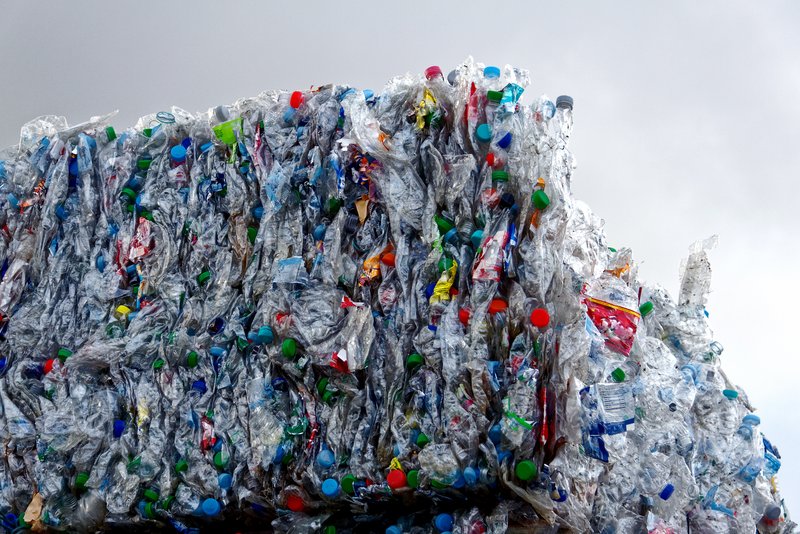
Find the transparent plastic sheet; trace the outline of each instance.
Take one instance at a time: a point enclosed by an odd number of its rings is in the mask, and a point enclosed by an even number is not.
[[[540,97],[528,105],[519,100],[530,83],[527,71],[479,65],[470,58],[445,77],[438,68],[392,79],[380,94],[333,84],[295,93],[273,91],[194,115],[178,108],[148,115],[124,133],[109,127],[110,114],[70,128],[61,117],[40,117],[22,128],[20,145],[3,151],[0,163],[0,355],[0,397],[6,460],[0,467],[0,508],[4,529],[71,531],[171,528],[179,532],[233,528],[295,532],[687,532],[788,532],[794,529],[776,489],[781,453],[763,436],[747,396],[720,369],[723,347],[714,340],[704,313],[714,239],[696,244],[685,262],[677,305],[663,289],[640,283],[631,251],[608,249],[600,219],[570,193],[576,162],[567,148],[573,125],[573,99]]]

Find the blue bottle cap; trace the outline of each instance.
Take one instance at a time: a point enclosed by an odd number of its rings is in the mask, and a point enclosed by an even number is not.
[[[277,465],[281,463],[285,455],[285,451],[283,447],[283,445],[279,445],[275,453],[275,455],[273,459],[273,464]]]
[[[202,379],[201,379],[194,381],[192,384],[192,389],[200,393],[201,395],[206,393],[207,389],[206,382]]]
[[[441,532],[450,531],[453,526],[453,519],[452,515],[445,513],[441,513],[435,517],[434,522],[435,527]]]
[[[477,482],[479,474],[477,470],[471,466],[467,467],[463,470],[463,476],[465,483],[468,487],[474,486]]]
[[[200,146],[200,149],[202,153],[206,153],[207,152],[213,148],[213,143],[211,142],[207,142]]]
[[[557,108],[563,108],[572,110],[574,104],[572,96],[562,95],[558,97],[557,96],[556,105]]]
[[[73,176],[77,176],[78,174],[78,166],[77,159],[72,159],[69,164],[69,174]]]
[[[291,107],[286,108],[285,113],[284,111],[283,118],[284,122],[289,123],[293,120],[296,114],[296,109],[290,106]]]
[[[728,389],[724,389],[722,392],[725,397],[731,400],[733,400],[737,399],[739,395],[737,391],[736,390]]]
[[[192,142],[192,141],[191,137],[187,137],[182,140],[181,144],[184,148],[188,148],[191,146]]]
[[[464,487],[466,485],[466,481],[464,476],[460,469],[457,473],[455,480],[452,482],[451,486],[456,489],[460,489]]]
[[[511,132],[507,132],[497,143],[498,146],[503,149],[507,149],[510,145],[511,144],[512,136]]]
[[[104,272],[106,266],[106,262],[104,256],[100,255],[96,258],[96,266],[99,272]]]
[[[448,243],[455,244],[453,243],[457,241],[458,234],[457,229],[454,227],[449,230],[444,236],[444,241]]]
[[[500,444],[502,437],[502,433],[500,424],[499,423],[492,426],[488,433],[489,438],[496,447]]]
[[[483,239],[483,230],[477,230],[472,233],[470,239],[475,249],[479,248]]]
[[[749,425],[754,426],[755,426],[759,425],[761,421],[759,416],[758,416],[754,414],[749,414],[743,417],[742,422]]]
[[[219,357],[223,356],[226,352],[225,348],[220,346],[212,346],[209,351],[212,356]]]
[[[325,224],[319,224],[314,228],[313,232],[313,236],[316,241],[320,241],[324,240],[327,228]]]
[[[331,498],[337,497],[340,491],[340,487],[338,481],[331,478],[329,478],[323,481],[321,489],[323,494],[328,497]]]
[[[181,163],[185,161],[186,157],[186,148],[182,145],[176,145],[171,148],[170,152],[170,156],[173,162],[177,163]]]
[[[119,439],[124,432],[126,424],[123,420],[118,419],[114,421],[113,428],[113,436]]]
[[[258,206],[254,208],[253,208],[252,212],[253,216],[257,219],[261,219],[263,217],[264,209],[262,206]]]
[[[216,499],[212,498],[206,498],[202,503],[201,507],[204,514],[208,516],[214,516],[219,514],[221,510],[220,503]]]
[[[674,491],[674,487],[671,483],[667,483],[664,487],[659,494],[659,497],[663,500],[668,500],[672,495]]]
[[[265,344],[271,344],[274,340],[274,334],[270,326],[264,325],[259,328],[257,335],[257,339],[258,343]]]
[[[229,489],[232,485],[232,475],[228,473],[221,473],[218,477],[218,484],[221,489],[225,490]]]
[[[322,449],[318,454],[316,460],[319,465],[324,468],[328,468],[332,466],[335,462],[335,455],[331,450],[327,449]]]
[[[403,533],[402,529],[395,525],[390,525],[392,526],[387,527],[385,531],[385,534],[403,534]]]
[[[477,139],[481,142],[488,142],[492,139],[492,134],[491,127],[487,124],[484,123],[479,125],[476,129],[476,133],[475,134]]]
[[[500,69],[495,66],[488,66],[484,68],[483,74],[486,78],[493,79],[500,77]]]
[[[374,94],[374,92],[370,89],[364,89],[363,91],[365,100],[369,100],[373,98]]]

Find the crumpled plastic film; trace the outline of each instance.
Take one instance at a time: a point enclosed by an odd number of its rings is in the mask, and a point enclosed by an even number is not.
[[[631,250],[608,248],[600,219],[570,193],[576,162],[567,147],[573,126],[573,98],[520,100],[531,80],[524,70],[484,66],[469,59],[445,77],[438,67],[391,80],[381,94],[333,84],[295,92],[272,91],[197,115],[176,108],[142,117],[135,127],[118,133],[106,115],[70,128],[62,117],[40,117],[23,127],[20,144],[0,154],[0,431],[7,460],[0,465],[0,509],[5,530],[84,531],[169,528],[179,532],[226,529],[296,532],[446,532],[472,534],[511,532],[791,532],[794,528],[778,491],[779,449],[765,437],[747,395],[722,372],[723,349],[708,327],[704,304],[710,285],[709,240],[691,248],[676,302],[661,288],[639,282]]]

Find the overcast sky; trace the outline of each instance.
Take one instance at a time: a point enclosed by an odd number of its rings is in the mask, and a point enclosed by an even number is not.
[[[118,108],[117,131],[134,124],[137,117],[175,105],[194,112],[273,88],[300,89],[335,81],[378,91],[390,77],[439,63],[446,72],[470,55],[482,62],[528,68],[533,80],[522,102],[531,103],[538,94],[571,94],[575,100],[576,125],[571,146],[580,167],[573,178],[574,192],[605,219],[611,245],[632,247],[643,277],[677,292],[680,261],[693,241],[718,233],[721,242],[712,256],[713,290],[708,307],[712,327],[724,347],[723,368],[748,394],[762,419],[762,431],[780,448],[784,463],[779,478],[789,508],[800,514],[800,408],[795,397],[800,368],[798,317],[800,261],[800,25],[800,2],[551,2],[443,2],[400,0],[382,8],[386,2],[225,2],[109,1],[40,2],[5,0],[0,21],[0,147],[16,143],[20,125],[41,114],[64,114],[72,125]]]

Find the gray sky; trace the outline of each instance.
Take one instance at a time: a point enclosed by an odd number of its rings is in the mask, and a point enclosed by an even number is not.
[[[43,113],[66,115],[71,125],[119,108],[118,131],[133,124],[139,116],[175,105],[194,112],[273,88],[300,89],[333,81],[378,91],[391,76],[439,64],[446,72],[470,55],[483,62],[528,68],[533,80],[522,102],[530,103],[540,94],[574,96],[576,125],[571,147],[579,163],[573,191],[605,219],[610,243],[633,248],[641,276],[677,292],[679,263],[693,241],[719,233],[720,245],[712,255],[714,277],[708,311],[718,340],[724,345],[723,368],[748,394],[762,419],[762,431],[781,449],[784,465],[778,477],[788,506],[800,514],[800,411],[794,399],[800,368],[796,311],[800,298],[800,217],[796,208],[800,189],[800,2],[679,1],[661,2],[468,2],[397,1],[388,9],[383,2],[221,2],[109,1],[57,2],[5,1],[0,26],[0,147],[15,143],[22,123]]]

